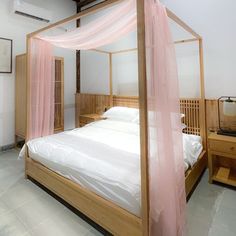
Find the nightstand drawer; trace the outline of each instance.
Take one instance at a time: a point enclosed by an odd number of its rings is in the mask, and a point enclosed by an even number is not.
[[[214,151],[218,151],[221,152],[235,154],[236,156],[236,143],[225,142],[221,141],[214,140],[210,140],[209,145],[210,149]]]

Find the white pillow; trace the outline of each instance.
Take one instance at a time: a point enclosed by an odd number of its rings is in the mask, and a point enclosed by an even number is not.
[[[138,123],[140,123],[139,118],[139,114],[131,121],[134,123],[140,124]],[[149,112],[149,117],[150,115],[149,119],[153,119],[154,121],[154,115],[153,117],[154,112]],[[182,129],[188,128],[187,127],[183,122],[182,124]],[[180,116],[182,120],[185,116],[185,114],[181,113]]]
[[[139,110],[135,108],[122,107],[116,106],[111,108],[103,114],[103,118],[104,117],[108,119],[124,121],[131,122],[136,118],[139,112]]]

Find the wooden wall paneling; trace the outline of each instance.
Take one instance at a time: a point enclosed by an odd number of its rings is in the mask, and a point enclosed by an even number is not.
[[[216,99],[206,99],[206,114],[207,130],[210,131],[217,131],[219,128],[218,108],[218,100]],[[224,103],[220,102],[220,111],[221,127],[226,127],[236,130],[236,119],[235,117],[225,116],[223,114],[223,104]]]
[[[76,118],[75,116],[76,123],[76,127],[79,127],[79,117],[80,115],[89,114],[101,114],[105,112],[105,110],[109,109],[111,107],[110,102],[110,95],[102,95],[88,94],[84,94],[80,93],[75,95],[76,105]]]
[[[218,113],[218,105],[217,100],[211,99],[207,99],[206,102],[206,113],[207,129],[209,131],[215,131],[219,128]]]

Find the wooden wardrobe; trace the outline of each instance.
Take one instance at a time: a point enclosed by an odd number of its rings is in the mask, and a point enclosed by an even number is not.
[[[26,103],[27,105],[26,98],[26,54],[16,55],[16,69],[15,92],[15,132],[16,142],[18,138],[25,139],[26,135]],[[56,132],[60,132],[64,130],[64,58],[60,57],[55,57],[55,107],[54,130]]]

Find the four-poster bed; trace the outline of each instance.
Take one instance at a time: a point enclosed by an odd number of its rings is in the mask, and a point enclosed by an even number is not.
[[[141,213],[139,216],[135,215],[87,189],[60,175],[30,157],[29,151],[26,147],[25,168],[26,177],[31,177],[43,185],[103,227],[115,235],[126,235],[145,236],[149,235],[149,202],[148,173],[148,115],[146,69],[145,23],[144,25],[144,0],[137,0],[137,7],[138,44],[139,89],[139,94],[138,101],[140,113],[140,135],[141,151],[140,156],[141,164]],[[30,42],[31,38],[45,31],[62,24],[76,20],[82,17],[108,7],[122,1],[116,0],[109,0],[61,21],[60,21],[28,35],[27,38],[27,114],[30,110],[30,63],[31,51]],[[196,108],[198,117],[194,116],[199,122],[188,128],[199,129],[205,145],[205,125],[204,82],[202,48],[202,39],[177,17],[173,13],[168,10],[168,16],[188,31],[194,35],[199,42],[201,75],[201,99],[196,102],[200,105]],[[205,167],[205,161],[201,161],[200,167],[196,167],[192,171],[188,173],[187,178],[189,178],[186,191],[188,194],[197,180],[197,178],[201,173]],[[115,105],[121,104],[124,100],[110,94],[110,104]],[[29,125],[27,125],[27,139],[29,139]],[[201,160],[205,160],[205,153],[201,156]],[[28,115],[27,124],[30,122],[30,115]],[[192,114],[190,106],[189,114]],[[189,126],[191,123],[186,122]],[[188,42],[184,40],[180,42]]]

